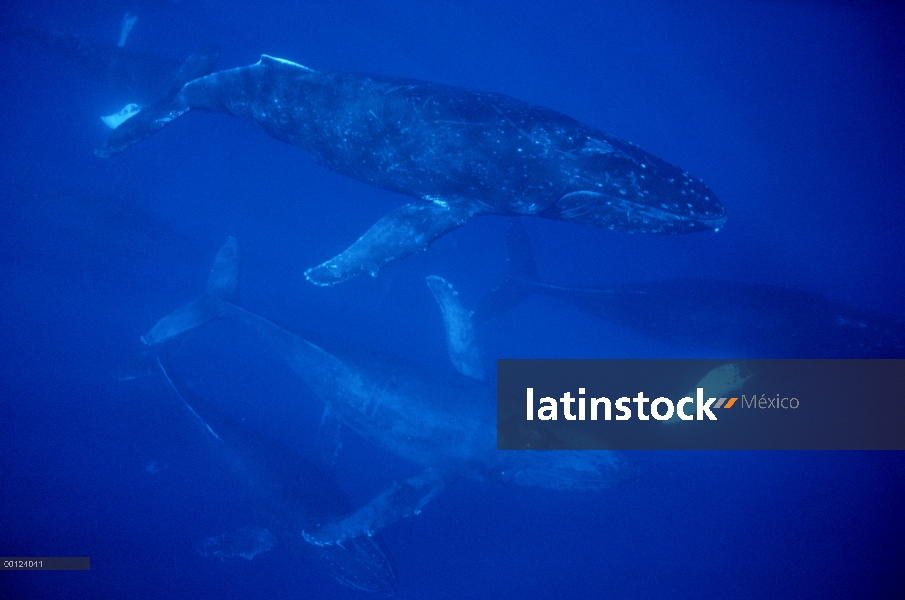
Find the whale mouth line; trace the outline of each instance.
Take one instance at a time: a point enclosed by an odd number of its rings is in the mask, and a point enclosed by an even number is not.
[[[680,220],[697,222],[716,223],[723,221],[727,218],[727,214],[724,208],[719,214],[704,211],[699,213],[693,210],[683,211],[677,210],[673,210],[668,207],[659,207],[628,200],[622,202],[623,210],[626,214],[635,213],[671,221],[676,221]]]
[[[576,192],[563,197],[566,200],[578,200],[584,195],[593,194],[598,198],[605,198],[605,202],[589,203],[578,202],[570,206],[556,206],[558,216],[565,220],[592,224],[601,227],[629,232],[662,233],[672,233],[709,230],[719,230],[727,221],[727,212],[723,206],[719,213],[706,211],[699,212],[690,207],[683,212],[677,205],[654,205],[627,198],[608,196],[594,192]]]
[[[707,230],[719,231],[723,226],[728,218],[725,208],[718,214],[703,212],[699,213],[693,210],[685,212],[675,211],[668,208],[658,207],[631,201],[623,201],[615,212],[620,213],[626,221],[637,224],[641,223],[645,224],[644,230],[654,233],[661,231],[665,232]],[[663,228],[658,228],[655,224],[662,224]]]
[[[684,208],[675,202],[670,205],[662,202],[658,205],[638,199],[592,190],[579,190],[565,195],[560,198],[559,203],[574,201],[580,202],[582,198],[591,197],[598,200],[605,200],[605,207],[614,213],[631,214],[641,214],[661,220],[676,220],[706,222],[719,222],[726,219],[727,212],[724,206],[718,204],[719,212],[705,209],[698,211],[694,210],[693,205],[686,202]],[[581,204],[576,204],[567,211],[578,215],[583,209],[590,210]]]

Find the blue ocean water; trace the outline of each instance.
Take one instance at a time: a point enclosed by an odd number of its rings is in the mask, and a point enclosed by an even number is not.
[[[160,375],[121,382],[113,377],[142,347],[139,338],[162,316],[202,292],[213,255],[229,235],[239,239],[243,251],[242,305],[327,347],[379,351],[437,371],[449,370],[441,318],[423,278],[437,273],[455,284],[465,305],[473,306],[505,276],[505,239],[509,218],[477,217],[435,242],[430,250],[327,289],[308,284],[302,271],[339,253],[383,215],[402,203],[402,197],[333,173],[248,123],[219,114],[193,112],[121,155],[101,160],[92,153],[110,133],[99,118],[123,107],[123,92],[81,75],[68,61],[17,32],[26,25],[71,33],[95,43],[116,44],[125,12],[139,16],[125,47],[178,60],[208,44],[222,48],[218,69],[251,64],[264,52],[323,70],[379,73],[501,93],[554,109],[632,143],[705,180],[725,204],[730,218],[722,231],[679,236],[632,235],[536,218],[524,218],[542,280],[565,286],[597,286],[693,277],[794,288],[873,313],[904,319],[905,190],[905,11],[900,2],[787,1],[495,2],[372,2],[240,3],[147,0],[136,2],[44,2],[5,7],[0,41],[3,120],[0,169],[0,556],[91,556],[90,572],[0,573],[0,598],[217,598],[360,597],[296,550],[280,545],[249,560],[205,558],[197,550],[202,540],[255,523],[255,515]],[[412,517],[387,527],[379,536],[396,569],[398,598],[889,598],[905,596],[905,456],[897,452],[631,452],[638,478],[600,492],[565,492],[459,480]],[[195,332],[179,353],[179,372],[225,412],[313,460],[322,404],[253,336],[226,322]],[[553,298],[534,296],[477,330],[488,363],[499,357],[705,357],[582,312]],[[345,431],[334,480],[356,507],[420,469]]]

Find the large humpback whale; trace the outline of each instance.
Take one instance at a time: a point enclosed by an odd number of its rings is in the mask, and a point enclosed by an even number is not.
[[[304,532],[342,517],[348,510],[348,501],[333,480],[318,467],[300,457],[288,446],[222,414],[213,405],[196,394],[174,374],[172,368],[158,358],[157,363],[167,380],[188,409],[201,423],[205,437],[210,441],[221,460],[266,529],[256,528],[242,532],[239,547],[230,548],[222,536],[206,541],[203,547],[206,553],[221,556],[242,555],[249,557],[277,542],[297,549],[327,569],[336,580],[351,588],[370,592],[389,593],[393,591],[396,579],[391,563],[375,539],[365,536],[348,539],[341,545],[319,545],[306,542]]]
[[[238,247],[232,238],[219,251],[205,294],[159,320],[142,339],[148,345],[162,344],[215,319],[232,318],[258,332],[294,372],[326,405],[324,428],[332,431],[322,439],[335,442],[335,427],[341,423],[391,453],[422,466],[424,471],[394,485],[351,515],[305,532],[305,540],[318,545],[342,544],[365,533],[369,535],[403,517],[414,514],[454,479],[465,477],[497,483],[569,490],[600,490],[634,475],[634,470],[618,453],[606,451],[497,451],[496,446],[496,402],[491,389],[469,377],[450,377],[418,369],[388,357],[371,357],[359,360],[342,358],[234,304],[238,273]],[[430,283],[447,319],[461,319],[457,324],[447,324],[447,330],[460,332],[448,345],[458,357],[453,364],[470,376],[476,350],[469,344],[474,335],[460,333],[471,326],[462,307],[448,308],[457,299],[451,287],[437,277]],[[339,449],[335,446],[324,450],[326,456]]]
[[[331,285],[365,271],[375,275],[384,264],[425,249],[434,240],[479,214],[532,215],[630,232],[679,233],[719,229],[726,221],[726,209],[702,181],[629,143],[622,141],[555,111],[504,96],[433,83],[385,76],[316,71],[289,61],[264,55],[258,63],[197,78],[123,123],[96,153],[105,157],[122,151],[191,109],[204,109],[246,118],[277,139],[301,147],[320,164],[371,185],[420,199],[388,213],[343,253],[305,272],[308,280],[319,285]]]
[[[806,291],[772,285],[701,279],[682,279],[624,284],[602,288],[585,288],[549,285],[538,280],[529,240],[523,227],[513,221],[507,237],[507,279],[480,302],[474,317],[477,323],[488,321],[534,293],[549,295],[569,303],[588,313],[682,348],[691,348],[738,358],[905,358],[905,321],[845,305]]]

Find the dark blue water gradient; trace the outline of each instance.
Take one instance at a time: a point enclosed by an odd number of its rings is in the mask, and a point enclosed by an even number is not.
[[[503,276],[505,218],[480,217],[381,273],[322,290],[304,282],[302,271],[336,254],[403,199],[324,170],[248,124],[220,115],[192,113],[121,156],[100,160],[91,153],[107,136],[99,116],[114,111],[107,89],[80,78],[49,52],[9,33],[23,21],[115,43],[124,11],[140,15],[128,46],[177,58],[208,43],[222,46],[221,68],[249,64],[266,52],[316,68],[384,73],[503,93],[555,109],[636,144],[703,179],[730,210],[724,231],[678,237],[625,235],[539,219],[525,219],[543,280],[573,286],[696,277],[795,287],[874,312],[904,318],[903,169],[903,11],[898,3],[792,2],[639,2],[243,3],[178,2],[80,3],[48,2],[6,9],[2,25],[0,175],[0,555],[91,555],[88,573],[0,573],[0,598],[90,597],[105,598],[358,597],[286,547],[225,563],[200,556],[194,548],[204,538],[253,524],[254,517],[160,377],[118,383],[110,375],[140,349],[138,339],[158,318],[202,291],[212,253],[231,234],[243,243],[243,305],[334,348],[373,348],[437,370],[449,369],[439,314],[423,281],[429,273],[445,276],[472,306]],[[639,479],[602,493],[568,493],[457,482],[415,516],[382,533],[399,572],[399,598],[700,598],[892,598],[903,589],[903,457],[901,453],[678,453],[632,453]],[[249,422],[311,457],[321,405],[251,334],[220,323],[194,335],[182,352],[181,369],[199,390]],[[486,357],[675,357],[689,353],[579,312],[551,298],[534,297],[479,330]],[[360,504],[418,469],[347,433],[335,476],[354,503]]]

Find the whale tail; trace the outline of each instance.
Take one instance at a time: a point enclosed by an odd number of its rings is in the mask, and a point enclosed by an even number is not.
[[[538,282],[536,264],[528,235],[523,225],[517,220],[513,219],[508,230],[506,246],[506,261],[507,271],[506,278],[480,301],[474,313],[474,322],[479,323],[487,322],[508,311],[535,292],[536,286]]]
[[[205,293],[191,302],[175,310],[158,321],[147,334],[140,339],[147,345],[152,346],[166,342],[190,330],[223,317],[231,305],[238,304],[238,283],[240,271],[240,259],[238,241],[231,236],[217,253],[208,281]]]
[[[162,344],[171,340],[195,328],[225,316],[230,307],[238,303],[238,284],[240,272],[240,260],[238,244],[235,238],[230,237],[217,253],[204,294],[160,319],[147,334],[141,337],[142,342],[150,347],[139,353],[129,361],[121,365],[112,372],[111,376],[120,382],[141,378],[163,369],[159,362]]]
[[[209,47],[188,57],[177,73],[166,95],[144,108],[132,112],[130,116],[118,124],[105,143],[94,151],[97,156],[106,157],[119,153],[150,135],[189,110],[190,106],[180,97],[179,93],[185,84],[193,80],[211,73],[219,56],[219,48]]]

